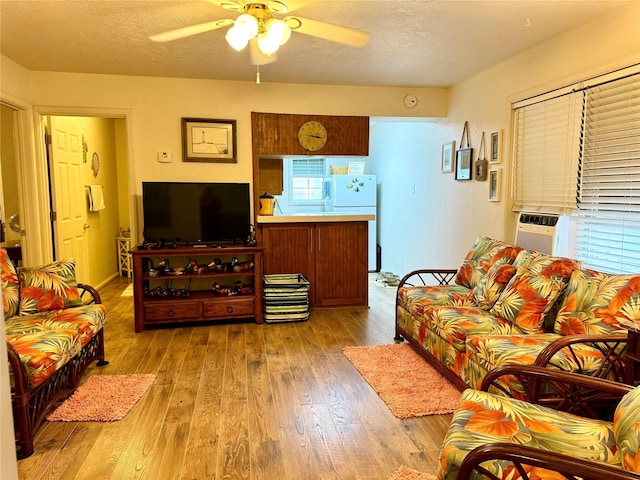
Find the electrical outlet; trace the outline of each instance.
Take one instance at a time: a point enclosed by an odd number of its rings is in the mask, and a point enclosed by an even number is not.
[[[171,163],[172,161],[172,157],[171,152],[165,151],[160,151],[162,152],[158,152],[158,162],[163,163]]]

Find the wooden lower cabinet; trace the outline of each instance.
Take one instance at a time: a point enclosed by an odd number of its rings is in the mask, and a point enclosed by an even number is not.
[[[261,234],[264,251],[263,270],[265,274],[286,273],[302,273],[310,282],[309,304],[319,307],[342,306],[368,306],[368,225],[366,221],[360,222],[349,222],[261,224]]]
[[[244,318],[255,318],[257,323],[263,323],[262,298],[262,248],[251,247],[206,248],[185,246],[175,249],[132,249],[133,267],[135,322],[135,331],[140,333],[146,326],[164,324],[178,324],[182,322],[205,321],[219,321]],[[172,266],[184,266],[195,260],[203,269],[196,272],[191,271],[178,275],[159,271],[155,267],[164,262]],[[253,288],[249,292],[230,295],[224,295],[214,292],[213,284],[231,288],[236,287],[238,282]],[[163,292],[169,292],[171,288],[187,290],[190,295],[183,297],[178,294],[167,296],[148,296],[149,291],[158,288]],[[222,265],[221,269],[205,268],[215,259],[219,259]],[[235,257],[245,267],[234,270],[232,266]]]

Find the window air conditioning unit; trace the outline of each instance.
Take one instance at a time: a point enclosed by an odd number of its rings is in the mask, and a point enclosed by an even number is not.
[[[520,212],[516,232],[515,245],[522,247],[529,250],[534,250],[546,254],[558,256],[567,256],[568,252],[568,217],[554,214],[547,214]]]

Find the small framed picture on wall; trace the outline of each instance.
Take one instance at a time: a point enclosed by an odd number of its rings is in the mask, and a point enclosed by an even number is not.
[[[441,167],[441,173],[452,173],[454,170],[454,159],[455,145],[455,141],[443,144],[442,148]]]
[[[491,152],[490,163],[495,164],[501,163],[502,151],[502,130],[497,131],[491,134]]]
[[[499,202],[501,195],[501,169],[494,169],[489,171],[489,201]]]
[[[472,170],[472,163],[471,159],[472,155],[472,148],[465,149],[459,149],[456,153],[455,180],[471,180]]]

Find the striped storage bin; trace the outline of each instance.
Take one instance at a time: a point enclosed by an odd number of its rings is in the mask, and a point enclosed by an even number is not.
[[[309,282],[302,274],[273,274],[263,276],[264,287],[263,292],[264,318],[265,322],[270,323],[308,320],[309,316],[309,303],[308,299],[309,289]]]

